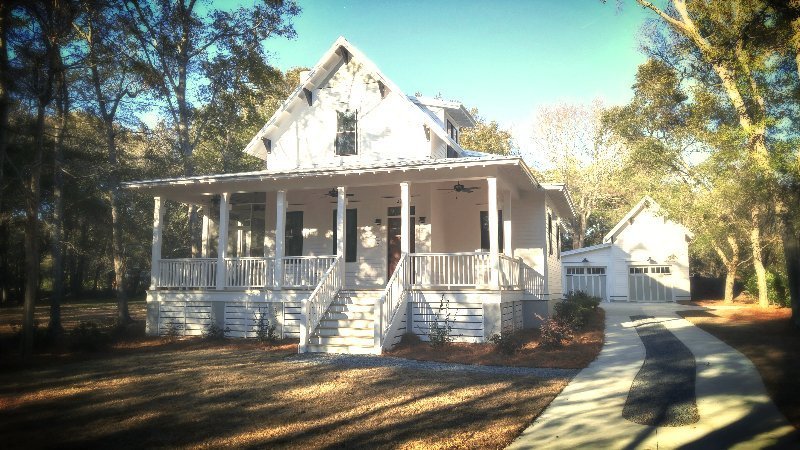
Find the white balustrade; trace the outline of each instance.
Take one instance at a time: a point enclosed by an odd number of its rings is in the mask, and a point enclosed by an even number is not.
[[[415,287],[424,288],[489,287],[491,280],[490,253],[474,252],[476,253],[418,253],[410,255],[411,282]]]
[[[303,318],[300,322],[300,341],[299,352],[304,352],[309,338],[319,324],[321,319],[330,305],[336,297],[342,286],[344,267],[343,259],[341,256],[334,257],[332,262],[324,273],[319,278],[319,282],[307,300],[302,303]]]
[[[226,287],[235,288],[261,288],[273,286],[273,272],[274,266],[272,258],[252,257],[242,257],[240,258],[226,258]]]
[[[383,293],[375,305],[374,326],[375,348],[382,348],[384,344],[388,332],[392,325],[403,302],[404,297],[409,287],[409,255],[403,255],[397,264],[394,271],[389,280]]]
[[[521,268],[520,273],[522,289],[527,293],[540,296],[544,294],[544,289],[545,283],[544,276],[526,264],[521,262],[520,267]]]
[[[302,257],[293,256],[283,258],[283,278],[282,287],[285,288],[313,289],[318,285],[321,278],[337,258],[336,256],[324,256]]]
[[[501,289],[519,289],[520,287],[519,280],[520,282],[520,277],[521,265],[524,265],[521,260],[512,258],[503,254],[499,255],[500,272],[499,275],[499,285]]]
[[[212,258],[185,258],[183,259],[162,259],[158,260],[158,277],[157,286],[164,288],[191,289],[214,288],[216,283],[217,260]]]

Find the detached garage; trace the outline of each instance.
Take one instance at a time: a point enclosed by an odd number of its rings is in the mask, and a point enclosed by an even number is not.
[[[583,291],[607,301],[658,302],[671,302],[691,299],[689,277],[688,244],[693,237],[692,233],[682,225],[666,218],[657,203],[646,195],[604,238],[602,244],[562,253],[564,291]]]

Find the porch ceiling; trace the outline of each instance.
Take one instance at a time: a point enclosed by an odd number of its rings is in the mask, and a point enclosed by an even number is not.
[[[459,181],[483,179],[496,176],[503,187],[512,191],[512,195],[517,195],[519,191],[542,188],[520,158],[494,157],[478,158],[462,158],[442,160],[398,161],[392,164],[387,163],[343,168],[339,167],[330,167],[293,171],[264,171],[205,176],[125,182],[124,187],[150,195],[180,202],[202,204],[208,202],[212,196],[225,192],[239,193],[256,192],[272,192],[282,189],[288,190],[329,189],[334,186],[363,187],[398,184],[402,182],[417,183],[426,183],[452,180]]]

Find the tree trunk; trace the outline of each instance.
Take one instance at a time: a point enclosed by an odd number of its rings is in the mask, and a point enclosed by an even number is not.
[[[25,249],[25,286],[23,318],[22,356],[26,358],[32,355],[35,335],[34,322],[35,304],[38,293],[39,281],[39,212],[41,171],[43,156],[45,116],[45,102],[40,101],[38,108],[35,137],[34,157],[30,173],[26,195],[26,216],[24,245]]]
[[[588,219],[586,212],[579,212],[578,219],[577,228],[574,233],[575,238],[573,241],[573,249],[578,249],[583,248],[585,241],[586,230]]]
[[[786,267],[788,287],[792,311],[792,321],[796,327],[800,328],[800,229],[798,229],[797,224],[793,219],[797,212],[790,208],[784,210],[782,216],[782,240],[784,256]],[[800,196],[800,183],[795,183],[786,193],[785,198],[788,199],[787,204],[795,204]]]
[[[758,303],[760,307],[765,308],[769,306],[769,302],[766,277],[766,271],[763,263],[761,238],[760,233],[760,218],[761,214],[760,207],[756,206],[751,211],[751,224],[750,241],[752,249],[753,259],[753,264],[757,279],[758,295]]]
[[[59,116],[59,126],[54,147],[53,192],[53,211],[51,249],[53,282],[50,306],[50,319],[48,327],[48,333],[54,339],[59,339],[63,331],[61,319],[61,304],[64,298],[63,241],[63,216],[64,204],[63,191],[64,187],[63,170],[63,147],[66,134],[69,107],[67,95],[66,75],[61,67],[58,77],[59,81],[59,92],[57,102],[57,108]]]

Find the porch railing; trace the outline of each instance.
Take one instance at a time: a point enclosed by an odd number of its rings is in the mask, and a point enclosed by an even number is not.
[[[476,252],[473,253],[422,253],[410,254],[410,281],[413,286],[419,288],[489,287],[491,279],[490,253]]]
[[[319,283],[306,301],[304,301],[302,309],[303,317],[300,322],[300,341],[299,352],[304,352],[306,348],[309,338],[319,324],[321,319],[341,289],[344,272],[344,265],[342,256],[334,257],[333,262],[321,277]]]
[[[285,288],[313,288],[319,284],[321,278],[332,265],[337,258],[336,256],[319,256],[305,257],[294,256],[283,258],[283,278],[281,286]]]
[[[181,289],[191,289],[214,288],[216,284],[217,260],[212,258],[184,258],[180,259],[163,259],[158,261],[158,287]]]
[[[374,335],[376,349],[382,349],[386,343],[385,341],[400,309],[404,302],[409,286],[409,276],[410,272],[408,269],[410,259],[409,255],[403,255],[397,264],[381,296],[375,305]]]
[[[520,286],[521,267],[525,265],[521,260],[512,258],[504,254],[499,254],[499,265],[500,269],[499,274],[499,287],[502,289],[518,289]]]
[[[226,258],[226,287],[237,288],[258,288],[271,287],[273,283],[274,260],[272,258],[252,257],[242,257],[238,258]]]
[[[544,276],[526,264],[522,263],[520,265],[520,274],[522,289],[527,293],[540,296],[544,294],[544,289],[545,283]]]

